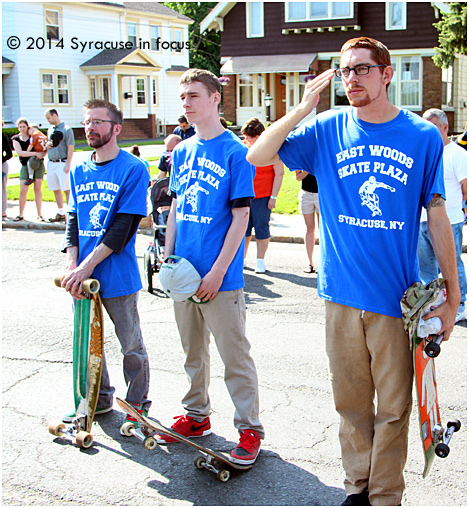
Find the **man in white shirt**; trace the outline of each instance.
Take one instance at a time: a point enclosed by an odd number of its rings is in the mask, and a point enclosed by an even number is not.
[[[467,152],[449,138],[448,133],[449,124],[446,114],[440,109],[433,108],[428,110],[423,114],[423,118],[436,125],[442,137],[444,145],[443,159],[446,196],[446,209],[452,227],[456,251],[459,282],[461,294],[461,299],[456,318],[456,322],[466,319],[465,305],[467,289],[467,282],[465,270],[461,255],[462,251],[462,232],[464,223],[463,202],[467,197]],[[423,282],[427,283],[438,277],[439,269],[428,230],[426,210],[424,208],[421,219],[418,249],[418,254],[420,269],[420,276]]]

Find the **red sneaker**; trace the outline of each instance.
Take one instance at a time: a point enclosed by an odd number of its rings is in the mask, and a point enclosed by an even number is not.
[[[244,431],[240,431],[240,441],[237,447],[233,449],[230,455],[230,461],[239,464],[252,464],[255,462],[260,451],[260,445],[261,439],[258,434],[253,430],[249,429]]]
[[[188,416],[184,415],[182,416],[177,416],[173,419],[177,419],[176,423],[171,426],[172,430],[188,438],[197,437],[202,437],[211,434],[211,426],[209,417],[205,418],[201,423]],[[157,434],[155,437],[158,443],[162,444],[167,443],[177,442],[177,440],[165,434]]]

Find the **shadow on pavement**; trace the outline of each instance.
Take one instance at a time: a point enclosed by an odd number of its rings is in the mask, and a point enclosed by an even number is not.
[[[118,443],[121,449],[113,449],[96,441],[94,451],[87,451],[83,453],[98,453],[99,448],[103,448],[151,469],[157,474],[158,478],[148,479],[147,486],[155,490],[164,498],[184,501],[201,506],[245,506],[249,505],[268,506],[312,506],[339,505],[343,500],[345,495],[343,490],[325,485],[313,474],[293,464],[286,462],[275,452],[263,448],[252,470],[244,472],[234,471],[228,483],[221,483],[213,472],[197,469],[194,465],[194,459],[200,452],[182,443],[159,446],[153,451],[145,450],[141,441],[134,437],[120,436],[119,429],[124,414],[114,410],[113,412],[100,418],[99,425],[104,432]],[[219,435],[212,434],[198,440],[200,444],[219,452],[227,453],[238,444],[230,441]]]

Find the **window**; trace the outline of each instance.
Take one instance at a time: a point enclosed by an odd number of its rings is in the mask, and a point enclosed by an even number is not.
[[[57,10],[53,9],[45,9],[45,24],[46,38],[49,40],[60,40],[61,36],[60,22],[61,20],[61,12]]]
[[[451,107],[453,106],[453,66],[450,66],[448,69],[442,68],[442,106]]]
[[[288,2],[286,6],[285,13],[286,22],[312,21],[317,20],[351,19],[354,15],[353,2]]]
[[[97,98],[96,79],[97,78],[90,78],[90,97],[91,99],[95,99]]]
[[[247,2],[246,5],[246,38],[264,37],[264,3],[260,2]]]
[[[152,80],[152,101],[153,105],[158,106],[158,87],[157,80],[158,79],[154,78]]]
[[[61,71],[41,71],[41,82],[42,104],[45,105],[71,105],[70,92],[70,73]]]
[[[240,74],[238,77],[238,107],[258,108],[263,106],[263,98],[265,95],[265,89],[264,85],[265,75],[261,74]]]
[[[253,74],[239,74],[239,107],[253,107]]]
[[[138,47],[137,46],[137,22],[129,21],[127,23],[127,37],[128,41],[132,43],[134,48]]]
[[[136,78],[137,101],[137,104],[146,104],[145,82],[145,78]]]
[[[70,103],[69,98],[69,93],[68,74],[57,74],[57,92],[58,104],[62,105]]]
[[[394,70],[394,75],[392,80],[388,89],[388,97],[393,104],[399,107],[414,110],[420,110],[422,106],[422,62],[420,56],[415,55],[413,56],[391,56],[391,64]],[[347,98],[342,84],[342,80],[334,76],[333,80],[331,106],[336,107],[349,106],[349,102]],[[339,68],[339,57],[332,59],[332,68]]]
[[[183,42],[183,31],[180,29],[173,29],[172,32],[172,36],[171,45],[172,53],[179,53],[179,54],[183,52],[184,45]]]
[[[44,105],[49,104],[55,104],[54,85],[54,74],[42,74],[42,91],[43,103]]]
[[[111,78],[109,77],[104,77],[100,76],[99,79],[99,88],[100,96],[99,98],[104,100],[111,101]]]
[[[406,2],[386,2],[386,30],[404,30],[407,26],[406,22],[407,4]]]
[[[160,38],[160,26],[156,25],[150,25],[150,49],[153,51],[158,51],[161,49],[160,48],[158,44],[158,38]]]

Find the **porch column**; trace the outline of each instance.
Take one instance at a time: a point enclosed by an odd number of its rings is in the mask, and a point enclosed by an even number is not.
[[[153,112],[153,95],[152,80],[152,76],[148,74],[147,78],[148,104],[148,114],[152,114]]]
[[[112,95],[114,104],[122,110],[122,99],[119,88],[118,75],[115,71],[112,75],[111,79]]]

